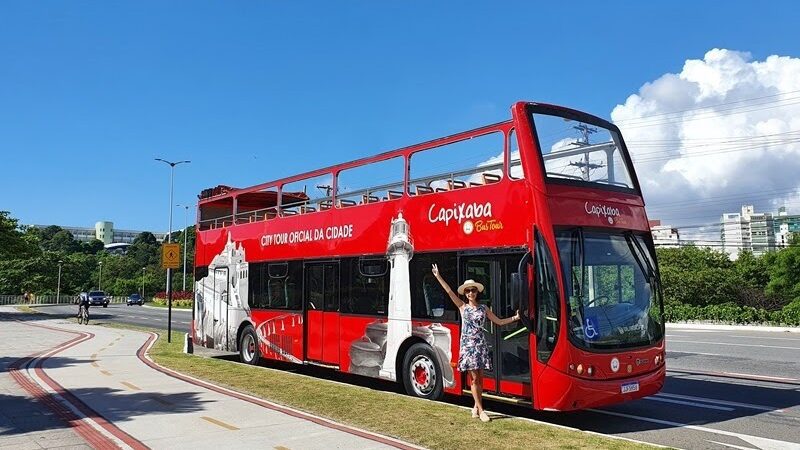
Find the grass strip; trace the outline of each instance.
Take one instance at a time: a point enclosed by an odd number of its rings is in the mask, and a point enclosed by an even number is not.
[[[446,403],[434,402],[356,386],[347,385],[270,368],[249,366],[222,360],[184,354],[182,350],[185,333],[173,333],[172,344],[160,338],[149,353],[158,364],[201,379],[339,422],[393,437],[432,449],[461,449],[475,447],[501,449],[630,449],[653,448],[646,445],[589,434],[512,418],[494,420],[487,424],[471,418],[469,411]]]

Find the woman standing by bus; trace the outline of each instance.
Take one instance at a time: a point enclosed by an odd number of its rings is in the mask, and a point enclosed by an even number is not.
[[[478,294],[484,290],[484,286],[480,283],[470,279],[465,281],[458,289],[458,294],[465,295],[467,301],[465,302],[452,290],[448,284],[440,275],[437,265],[433,263],[432,268],[433,274],[461,313],[462,321],[458,369],[463,372],[469,372],[471,381],[471,390],[475,405],[472,410],[472,418],[479,418],[484,422],[489,422],[490,418],[483,409],[482,400],[482,386],[483,370],[491,370],[492,364],[483,330],[483,325],[487,316],[494,324],[501,326],[520,320],[519,311],[512,317],[503,319],[498,318],[490,309],[478,302]]]

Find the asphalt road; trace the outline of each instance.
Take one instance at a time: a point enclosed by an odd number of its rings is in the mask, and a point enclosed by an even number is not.
[[[673,447],[688,449],[800,449],[800,338],[800,333],[702,330],[675,328],[667,329],[667,379],[662,393],[623,405],[566,414],[532,412],[516,408],[496,406],[513,415],[560,424],[581,429]]]
[[[487,406],[491,411],[536,420],[678,448],[693,449],[800,449],[800,333],[782,333],[778,332],[702,330],[670,326],[667,331],[667,380],[662,392],[654,396],[617,406],[571,413],[549,413],[488,401]],[[167,310],[120,305],[112,305],[107,308],[91,308],[92,318],[166,329]],[[310,367],[298,369],[302,371],[316,371],[315,375],[383,389],[396,391],[396,386],[384,382],[345,375]],[[173,310],[173,330],[188,331],[191,311]],[[39,307],[42,312],[59,315],[75,315],[75,306]],[[447,400],[468,405],[470,400],[464,397]]]
[[[167,330],[168,309],[164,308],[135,306],[127,306],[123,304],[111,304],[107,309],[97,305],[90,307],[90,320],[104,320],[158,329]],[[192,310],[172,309],[172,330],[182,332],[189,332]],[[39,311],[51,315],[64,317],[77,315],[77,305],[56,305],[54,306],[40,306],[35,308]]]

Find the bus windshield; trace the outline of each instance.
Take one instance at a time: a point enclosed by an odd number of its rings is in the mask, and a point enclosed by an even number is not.
[[[543,109],[548,113],[540,113],[538,107],[531,114],[546,175],[549,180],[563,180],[635,189],[627,155],[623,149],[622,143],[618,132],[599,123],[590,123],[588,119],[580,120],[562,115],[558,115],[558,110]]]
[[[576,228],[558,232],[557,237],[560,257],[567,290],[570,323],[569,330],[571,341],[583,349],[612,349],[636,347],[654,344],[663,337],[663,324],[661,299],[652,247],[642,235],[629,232],[617,234],[585,231]]]

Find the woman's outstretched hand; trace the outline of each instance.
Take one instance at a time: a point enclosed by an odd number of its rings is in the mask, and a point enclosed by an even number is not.
[[[435,264],[432,264],[432,271],[433,275],[437,278],[439,277],[439,272],[437,264],[433,263]]]

